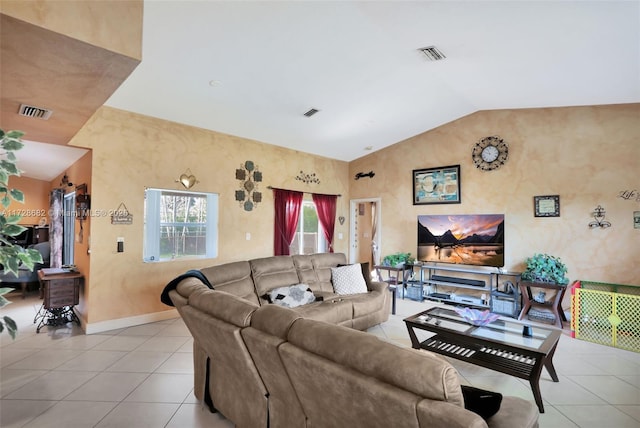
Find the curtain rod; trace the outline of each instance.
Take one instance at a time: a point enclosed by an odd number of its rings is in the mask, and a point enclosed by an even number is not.
[[[279,190],[294,191],[304,193],[318,194],[322,195],[331,196],[341,197],[343,195],[339,194],[325,194],[313,192],[307,192],[295,190],[278,188],[270,186],[267,186],[268,189]]]

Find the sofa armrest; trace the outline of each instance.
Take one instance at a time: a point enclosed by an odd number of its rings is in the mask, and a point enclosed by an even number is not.
[[[385,282],[371,281],[369,291],[378,292],[383,292],[388,290],[388,283]]]
[[[252,314],[259,306],[240,297],[230,294],[226,292],[202,288],[194,292],[189,296],[188,305],[200,311],[204,312],[204,314],[238,327],[249,327]]]

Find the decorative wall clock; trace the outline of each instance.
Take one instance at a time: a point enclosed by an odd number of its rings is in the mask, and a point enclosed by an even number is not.
[[[504,164],[508,158],[508,145],[503,139],[498,136],[489,136],[482,139],[475,144],[472,153],[472,158],[475,165],[478,168],[485,171],[495,170]]]

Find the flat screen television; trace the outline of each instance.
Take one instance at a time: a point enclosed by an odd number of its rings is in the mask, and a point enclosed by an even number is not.
[[[417,260],[425,262],[435,262],[482,266],[504,267],[504,214],[486,214],[466,215],[419,215],[417,223],[418,245]]]

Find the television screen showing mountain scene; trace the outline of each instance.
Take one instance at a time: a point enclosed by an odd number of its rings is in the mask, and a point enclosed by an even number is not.
[[[418,215],[418,251],[417,260],[422,261],[500,267],[504,266],[504,214],[483,214],[479,215]]]

